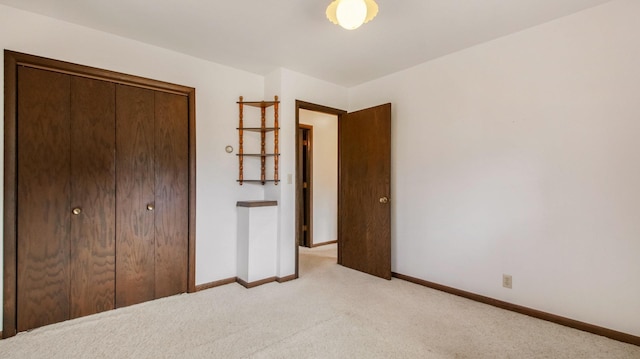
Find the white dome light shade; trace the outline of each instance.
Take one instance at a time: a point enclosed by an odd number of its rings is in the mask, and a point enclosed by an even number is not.
[[[326,14],[327,18],[333,23],[341,26],[346,29],[351,30],[358,28],[363,24],[373,19],[378,14],[378,6],[374,0],[335,0],[327,7]]]
[[[346,29],[351,30],[355,29],[361,26],[364,22],[366,18],[367,13],[367,9],[366,4],[364,0],[343,0],[338,3],[336,11],[336,15],[339,25]]]

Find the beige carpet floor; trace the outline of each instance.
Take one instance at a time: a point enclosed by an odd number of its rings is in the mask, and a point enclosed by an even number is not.
[[[311,249],[301,249],[300,279],[282,284],[272,283],[251,289],[232,284],[195,293],[176,296],[39,328],[0,342],[0,358],[329,358],[640,358],[640,347],[634,346],[499,309],[395,279],[388,281],[379,279],[336,265],[335,245]]]

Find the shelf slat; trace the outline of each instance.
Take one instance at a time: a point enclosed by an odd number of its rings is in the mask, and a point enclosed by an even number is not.
[[[236,128],[236,130],[241,130],[255,132],[270,132],[281,129],[279,128],[270,127],[272,128],[251,127],[246,127],[244,128]]]
[[[259,180],[248,180],[244,179],[241,181],[242,180],[237,180],[235,181],[240,182],[245,183],[243,182],[252,183],[268,183],[266,182],[272,183],[270,182],[277,183],[281,181],[279,180]]]
[[[239,101],[236,103],[259,108],[265,108],[270,107],[274,105],[280,101]]]
[[[236,154],[236,156],[251,157],[269,157],[280,156],[280,154]]]

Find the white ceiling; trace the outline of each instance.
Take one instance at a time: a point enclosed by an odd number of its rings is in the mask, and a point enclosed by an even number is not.
[[[357,30],[349,31],[330,23],[325,17],[325,9],[331,0],[41,0],[0,0],[2,4],[49,16],[137,40],[233,67],[264,75],[279,67],[283,67],[334,83],[349,87],[419,64],[426,61],[606,2],[611,0],[377,0],[380,10],[377,18]]]

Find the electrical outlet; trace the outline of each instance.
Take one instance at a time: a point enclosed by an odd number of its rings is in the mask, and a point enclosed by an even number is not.
[[[512,289],[512,277],[511,275],[503,274],[503,277],[502,284],[504,288]]]

